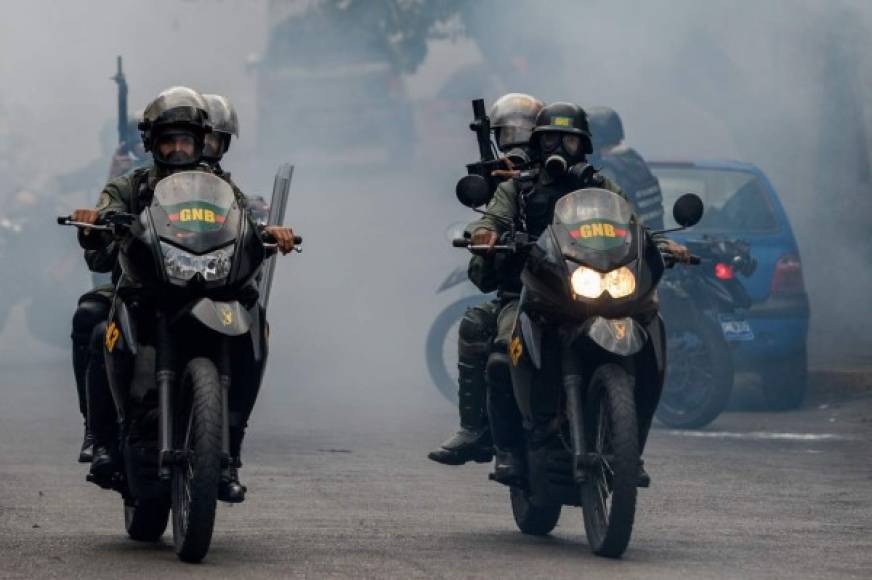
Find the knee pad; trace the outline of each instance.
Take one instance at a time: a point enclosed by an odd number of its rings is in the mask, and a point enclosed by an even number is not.
[[[487,379],[491,389],[496,391],[512,393],[512,387],[510,366],[510,362],[508,354],[504,352],[494,352],[489,357],[487,362],[486,373]]]
[[[493,315],[479,307],[468,308],[461,321],[458,331],[459,339],[459,354],[461,359],[482,357],[488,352],[495,332],[496,321]]]
[[[72,320],[72,332],[74,337],[82,337],[86,340],[91,337],[94,327],[107,319],[109,312],[109,307],[104,301],[86,300],[79,303]]]

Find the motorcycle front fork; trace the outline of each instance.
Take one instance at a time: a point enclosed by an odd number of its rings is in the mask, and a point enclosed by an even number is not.
[[[574,480],[578,483],[584,482],[586,478],[585,467],[589,464],[590,460],[586,451],[582,400],[583,396],[583,378],[581,365],[577,353],[569,340],[561,337],[561,358],[566,411],[572,450],[572,473]]]
[[[183,456],[188,450],[175,449],[174,440],[175,403],[178,398],[173,396],[177,391],[177,377],[172,339],[167,319],[163,313],[158,313],[156,319],[155,345],[156,349],[156,379],[159,403],[159,478],[166,480],[170,479],[172,474],[172,466],[186,460]],[[230,361],[230,345],[228,337],[221,337],[219,351],[219,377],[222,399],[222,463],[226,466],[230,461],[229,413]]]

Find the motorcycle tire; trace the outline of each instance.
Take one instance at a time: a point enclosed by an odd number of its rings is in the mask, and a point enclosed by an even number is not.
[[[623,368],[613,363],[607,363],[596,369],[592,375],[589,387],[589,395],[584,408],[587,449],[598,457],[594,467],[588,469],[586,481],[581,485],[581,499],[585,531],[591,548],[595,554],[612,558],[619,558],[628,547],[634,522],[637,496],[637,479],[640,462],[638,428],[634,394],[635,378]]]
[[[442,395],[455,406],[458,401],[458,386],[456,372],[452,374],[448,369],[456,367],[457,359],[456,330],[467,309],[473,306],[481,304],[484,299],[480,296],[469,296],[456,301],[442,310],[431,325],[427,335],[425,346],[425,353],[428,371],[432,381]],[[454,339],[454,359],[446,360],[445,350],[447,341]]]
[[[222,437],[223,429],[222,406],[222,392],[217,369],[211,360],[204,358],[195,358],[188,363],[182,377],[182,395],[177,409],[175,426],[176,442],[175,448],[187,452],[187,458],[173,467],[172,486],[173,535],[176,552],[180,559],[187,562],[200,562],[205,556],[211,542],[216,512],[218,488],[222,469]]]
[[[541,536],[549,534],[556,526],[560,518],[562,505],[558,504],[554,505],[535,505],[525,491],[517,487],[512,487],[510,491],[511,506],[515,522],[521,532],[528,535]]]
[[[164,500],[137,500],[127,497],[124,502],[125,528],[130,538],[136,541],[147,542],[156,542],[161,538],[168,524],[170,509],[170,503]]]
[[[769,409],[775,411],[788,411],[800,408],[804,402],[808,386],[808,364],[806,351],[804,347],[799,354],[793,357],[771,362],[761,371],[762,390]]]
[[[664,388],[656,413],[657,419],[667,426],[678,429],[698,429],[714,421],[726,408],[731,398],[734,381],[734,373],[729,345],[723,337],[722,330],[708,318],[700,317],[701,323],[692,325],[677,324],[669,330],[667,338],[667,359],[668,363]]]

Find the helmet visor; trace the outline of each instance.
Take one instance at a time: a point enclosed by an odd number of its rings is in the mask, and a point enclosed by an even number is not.
[[[524,145],[528,143],[532,133],[532,129],[528,127],[510,126],[502,126],[497,129],[497,144],[500,150],[504,150],[510,147],[518,145]]]

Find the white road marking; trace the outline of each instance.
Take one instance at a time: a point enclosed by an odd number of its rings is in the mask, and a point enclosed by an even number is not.
[[[804,442],[829,441],[842,441],[853,440],[853,437],[842,435],[826,433],[815,434],[811,433],[769,432],[743,432],[709,431],[667,430],[666,434],[690,437],[724,439],[757,440],[795,441]]]

